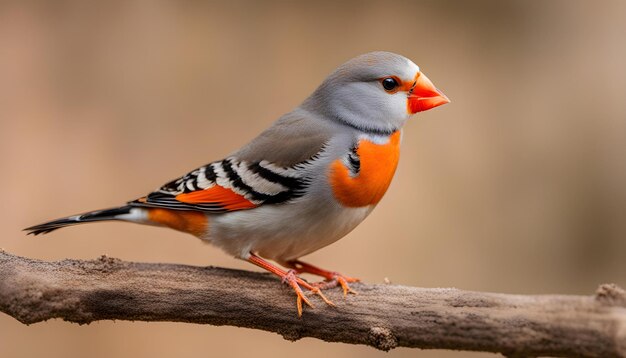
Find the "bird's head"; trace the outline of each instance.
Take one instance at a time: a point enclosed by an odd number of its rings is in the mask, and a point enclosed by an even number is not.
[[[387,52],[371,52],[352,59],[338,67],[316,90],[303,104],[303,108],[320,114],[348,125],[369,131],[385,133],[392,132],[400,128],[411,115],[448,103],[449,99],[433,85],[416,64],[403,56]]]

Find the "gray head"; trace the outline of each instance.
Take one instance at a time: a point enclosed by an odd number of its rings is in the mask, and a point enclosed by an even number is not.
[[[390,133],[400,128],[411,115],[450,102],[445,95],[437,90],[426,76],[421,73],[419,67],[410,60],[400,55],[388,52],[371,52],[354,58],[343,64],[330,74],[308,99],[302,104],[302,108],[322,115],[328,118],[369,132]]]

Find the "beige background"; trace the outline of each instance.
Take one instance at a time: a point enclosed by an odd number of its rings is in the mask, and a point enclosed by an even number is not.
[[[626,1],[491,1],[321,2],[233,2],[223,3],[142,1],[98,2],[0,1],[0,247],[17,254],[40,259],[91,258],[106,254],[128,260],[222,266],[255,269],[191,238],[173,231],[118,223],[90,225],[63,230],[44,237],[25,237],[20,229],[42,221],[87,210],[113,206],[135,198],[186,171],[231,152],[305,98],[335,66],[354,56],[371,50],[391,50],[413,59],[453,103],[415,117],[406,127],[399,171],[385,199],[368,219],[345,239],[308,257],[312,262],[378,283],[387,277],[396,283],[428,287],[447,287],[515,293],[558,293],[591,294],[600,282],[626,283]],[[230,356],[285,357],[369,357],[384,355],[370,348],[305,339],[293,344],[274,334],[244,329],[171,323],[98,322],[85,327],[54,320],[27,327],[0,313],[0,357],[107,357],[146,356],[209,357]],[[397,349],[384,357],[478,357],[490,354]]]

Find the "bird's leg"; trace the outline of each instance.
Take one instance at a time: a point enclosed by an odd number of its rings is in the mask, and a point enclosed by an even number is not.
[[[318,295],[329,305],[334,306],[332,302],[326,298],[319,287],[315,287],[298,277],[295,270],[291,270],[285,271],[258,256],[251,252],[247,261],[260,267],[276,275],[281,278],[283,282],[289,284],[295,292],[297,296],[297,304],[298,316],[302,317],[302,301],[312,308],[314,307],[304,294],[301,287],[303,287]]]
[[[323,289],[335,287],[339,285],[342,287],[345,297],[348,293],[357,294],[357,292],[350,288],[349,283],[361,281],[358,279],[345,276],[337,272],[329,271],[325,270],[304,262],[297,260],[287,262],[288,266],[300,273],[308,273],[319,276],[324,277],[326,281],[316,285],[318,287]]]

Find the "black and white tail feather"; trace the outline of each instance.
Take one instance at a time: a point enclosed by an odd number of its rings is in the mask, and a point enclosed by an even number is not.
[[[94,211],[72,216],[65,217],[37,225],[24,229],[29,234],[37,235],[42,234],[46,234],[50,232],[63,227],[85,223],[100,221],[121,220],[121,216],[130,214],[132,207],[129,205],[120,207]]]

